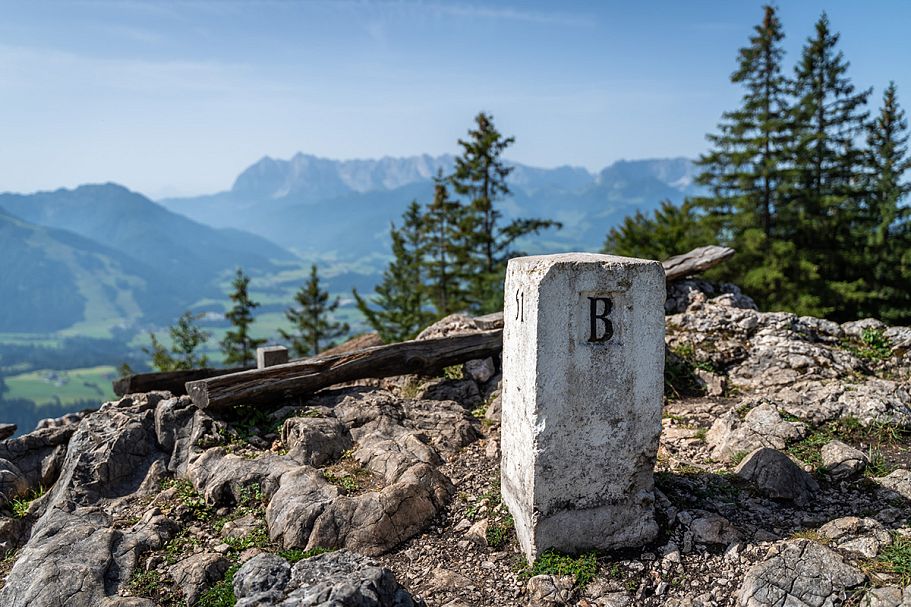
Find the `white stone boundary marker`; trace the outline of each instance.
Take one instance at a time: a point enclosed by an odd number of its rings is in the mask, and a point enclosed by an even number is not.
[[[505,287],[501,447],[501,482],[503,498],[513,516],[520,545],[530,562],[548,547],[571,553],[589,549],[609,549],[642,545],[655,538],[658,530],[654,515],[653,474],[661,425],[665,344],[664,331],[665,273],[660,262],[586,253],[517,257],[508,262]]]
[[[257,348],[257,368],[262,369],[281,364],[289,363],[289,353],[287,348],[283,346],[266,346]]]

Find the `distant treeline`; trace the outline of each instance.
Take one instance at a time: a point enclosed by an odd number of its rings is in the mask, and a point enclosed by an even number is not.
[[[911,163],[908,154],[908,125],[893,82],[885,88],[880,106],[871,117],[868,106],[871,89],[857,90],[848,76],[849,64],[838,46],[839,34],[832,31],[826,14],[821,16],[789,75],[783,69],[782,28],[774,8],[765,6],[763,19],[746,47],[740,49],[738,65],[730,80],[744,90],[740,106],[723,114],[717,133],[707,135],[712,148],[697,161],[701,171],[696,181],[708,189],[707,195],[686,200],[680,208],[666,203],[650,217],[639,213],[608,233],[606,252],[659,259],[711,241],[736,248],[737,256],[712,273],[713,278],[737,283],[766,310],[784,310],[842,321],[873,316],[892,323],[911,323],[911,213],[906,200],[911,187],[905,177]]]
[[[107,339],[84,337],[70,337],[62,339],[57,346],[45,346],[10,344],[0,344],[0,373],[6,368],[6,375],[44,369],[65,370],[116,364],[127,362],[134,368],[143,370],[148,368],[145,356],[128,345],[132,335],[116,332],[114,338]]]

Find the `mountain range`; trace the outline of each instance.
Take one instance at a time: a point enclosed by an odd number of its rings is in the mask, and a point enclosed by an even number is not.
[[[171,210],[216,227],[245,229],[309,257],[331,256],[341,260],[361,259],[388,250],[388,224],[398,220],[410,201],[429,202],[433,191],[432,177],[439,171],[449,173],[455,159],[450,155],[368,160],[332,160],[299,153],[287,161],[265,157],[239,174],[230,190],[206,196],[165,199],[159,202]],[[505,218],[538,217],[557,219],[565,225],[561,231],[548,233],[534,243],[522,243],[538,250],[599,249],[608,229],[636,210],[649,211],[665,199],[676,202],[697,191],[693,184],[693,162],[684,158],[619,161],[596,173],[572,165],[546,169],[516,163],[508,181],[513,195],[501,203]]]
[[[368,160],[332,160],[299,153],[287,161],[265,157],[239,174],[230,190],[205,196],[154,201],[113,182],[31,194],[0,193],[0,301],[0,332],[51,332],[69,328],[74,335],[103,323],[137,327],[170,323],[187,307],[203,301],[222,301],[227,277],[238,266],[254,276],[272,276],[313,259],[325,269],[332,291],[367,290],[377,281],[389,255],[388,230],[412,200],[429,201],[433,191],[433,176],[451,171],[455,159],[450,155]],[[694,165],[685,158],[619,161],[597,173],[571,166],[543,169],[516,163],[508,181],[513,195],[499,203],[505,220],[526,216],[560,220],[564,227],[518,243],[528,253],[599,249],[608,229],[639,209],[646,213],[665,199],[677,202],[697,191],[693,183]]]
[[[24,195],[0,193],[0,258],[5,260],[0,266],[0,332],[42,332],[59,330],[76,324],[120,320],[124,325],[141,319],[151,322],[170,322],[186,306],[206,296],[220,296],[219,282],[237,266],[253,273],[273,272],[275,261],[294,259],[294,255],[260,236],[232,229],[215,229],[172,212],[145,197],[116,184],[103,184]]]

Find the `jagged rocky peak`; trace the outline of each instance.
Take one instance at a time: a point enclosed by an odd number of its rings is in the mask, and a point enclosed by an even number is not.
[[[7,606],[168,606],[189,604],[286,605],[578,605],[713,606],[907,604],[911,597],[904,589],[911,520],[911,327],[888,327],[870,319],[842,324],[790,314],[761,312],[734,286],[686,280],[673,283],[668,291],[666,397],[655,476],[658,540],[642,548],[604,554],[548,555],[531,568],[522,565],[510,518],[499,497],[500,360],[496,357],[449,368],[438,377],[405,376],[363,381],[262,408],[244,407],[219,415],[197,408],[188,397],[159,392],[129,395],[89,413],[0,442],[0,550],[4,550],[0,604]],[[497,319],[446,318],[423,334],[425,339],[489,329]]]

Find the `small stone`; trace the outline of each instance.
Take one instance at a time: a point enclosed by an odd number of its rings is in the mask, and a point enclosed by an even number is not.
[[[537,575],[529,579],[526,587],[529,594],[529,607],[549,607],[561,605],[565,605],[571,598],[574,580],[572,576]]]
[[[890,534],[879,521],[871,518],[844,517],[831,521],[819,528],[819,532],[821,536],[832,540],[832,546],[848,553],[864,558],[871,559],[877,556],[880,550],[885,547],[891,545],[892,541]]]
[[[770,448],[759,448],[748,455],[735,469],[735,473],[742,478],[754,484],[762,494],[771,499],[792,501],[800,505],[808,504],[819,489],[819,485],[813,478],[785,454]]]
[[[463,366],[464,374],[472,379],[479,384],[485,383],[497,372],[492,358],[488,358],[481,360],[471,360],[466,362]]]
[[[726,546],[739,540],[741,536],[740,532],[731,524],[729,520],[722,516],[717,514],[703,511],[690,524],[690,529],[693,534],[694,541],[698,543],[721,545]]]
[[[463,518],[457,523],[453,529],[454,532],[459,533],[463,532],[469,529],[472,525],[471,521],[467,518]]]
[[[487,541],[486,537],[489,524],[488,519],[485,518],[478,521],[471,526],[465,534],[465,538],[474,543],[480,545],[485,546],[487,545]]]
[[[193,605],[205,589],[222,578],[230,563],[222,554],[198,553],[180,561],[170,568],[170,574],[175,584],[181,591],[188,604]]]
[[[868,463],[868,458],[864,453],[838,440],[833,440],[823,446],[821,450],[821,457],[824,471],[834,480],[849,480],[861,477]]]
[[[888,587],[876,588],[870,589],[864,597],[861,603],[862,607],[901,607],[908,603],[903,603],[903,591],[899,588],[890,586]]]

